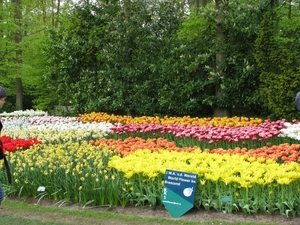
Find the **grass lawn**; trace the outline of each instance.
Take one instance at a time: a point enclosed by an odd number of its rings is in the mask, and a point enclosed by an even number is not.
[[[51,225],[65,225],[69,224],[76,225],[132,225],[136,225],[140,224],[147,225],[160,225],[158,224],[166,225],[175,224],[193,225],[197,224],[212,225],[212,224],[217,225],[233,224],[238,225],[259,225],[298,224],[298,222],[293,223],[293,220],[279,221],[277,223],[253,222],[244,222],[246,221],[237,222],[237,215],[231,214],[226,214],[226,220],[215,219],[213,218],[206,220],[201,219],[201,221],[194,216],[192,219],[184,216],[181,218],[176,219],[172,218],[163,218],[154,216],[150,216],[138,215],[136,210],[130,216],[130,211],[125,214],[113,212],[115,210],[107,211],[109,210],[103,211],[95,209],[97,208],[84,209],[81,207],[76,208],[74,207],[58,207],[58,205],[50,205],[29,203],[20,199],[19,200],[13,199],[6,199],[3,203],[3,207],[0,211],[0,218],[1,224],[14,225],[22,224],[23,225],[36,225],[40,224]],[[232,222],[228,222],[230,217],[232,218]],[[149,209],[149,215],[151,214],[151,209]],[[274,219],[279,216],[277,214]],[[133,210],[129,208],[128,211]],[[143,210],[147,212],[147,209]],[[213,213],[211,217],[214,217]]]

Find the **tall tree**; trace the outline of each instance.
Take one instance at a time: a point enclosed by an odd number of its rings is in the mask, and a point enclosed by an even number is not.
[[[14,14],[14,8],[11,2],[6,0],[2,0],[0,6],[0,21],[1,19],[0,28],[0,70],[1,82],[0,80],[1,85],[6,87],[7,92],[9,96],[7,99],[7,103],[3,109],[3,110],[8,111],[15,109],[15,98],[11,101],[11,95],[15,92],[15,79],[13,79],[14,82],[11,82],[12,79],[10,77],[11,74],[15,74],[15,25],[14,20],[12,17]]]
[[[22,110],[23,108],[23,99],[22,80],[21,76],[22,70],[22,49],[21,45],[22,39],[22,5],[21,0],[14,0],[14,8],[15,6],[14,15],[15,23],[17,28],[15,32],[16,56],[15,60],[16,64],[16,109],[18,110]]]
[[[47,27],[56,26],[60,8],[60,0],[56,1],[52,0],[41,1],[37,0],[15,0],[11,1],[2,1],[1,4],[2,9],[0,14],[5,22],[1,23],[0,28],[1,32],[2,32],[0,52],[0,73],[6,76],[2,78],[7,87],[15,86],[14,90],[9,88],[9,95],[15,95],[15,109],[23,109],[25,100],[25,107],[32,107],[31,101],[39,91],[38,90],[42,85],[36,82],[40,82],[41,70],[43,69],[42,60],[42,55],[37,56],[40,52],[41,53],[40,43],[45,37],[43,34]],[[50,13],[52,8],[54,8],[55,15]],[[34,58],[33,59],[33,55],[38,57]],[[24,99],[24,94],[27,97]]]
[[[192,12],[189,18],[185,21],[179,33],[181,37],[187,38],[187,43],[193,43],[198,51],[196,57],[198,64],[193,64],[206,73],[201,75],[206,77],[206,96],[201,96],[202,104],[213,107],[216,115],[219,111],[222,117],[224,115],[223,110],[225,110],[225,115],[230,115],[230,111],[239,108],[245,108],[253,110],[258,109],[258,95],[256,91],[258,87],[258,71],[255,60],[253,56],[255,50],[253,44],[257,36],[257,32],[259,23],[259,17],[260,13],[257,6],[258,4],[256,1],[256,7],[252,4],[241,3],[237,4],[232,1],[225,4],[219,2],[219,7],[223,7],[223,11],[221,15],[215,4],[210,4],[203,8],[199,8],[198,11]],[[213,89],[215,93],[208,92]],[[218,21],[215,19],[221,16]]]
[[[217,24],[216,35],[217,45],[219,50],[216,55],[216,69],[215,73],[219,80],[219,83],[216,83],[215,92],[215,94],[217,98],[222,97],[223,93],[222,90],[224,87],[224,83],[221,82],[224,78],[224,69],[225,57],[223,47],[225,44],[225,32],[223,26],[222,28],[222,23],[225,17],[224,15],[227,10],[228,6],[228,0],[217,0],[215,1],[217,13],[217,20],[216,18]],[[230,116],[230,109],[227,107],[217,106],[214,110],[214,116],[218,117],[219,116]]]

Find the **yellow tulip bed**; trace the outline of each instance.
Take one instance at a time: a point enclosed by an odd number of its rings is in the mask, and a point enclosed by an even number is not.
[[[161,196],[164,183],[164,173],[168,169],[199,174],[194,205],[197,209],[224,211],[225,204],[221,201],[221,196],[231,196],[231,200],[228,204],[228,212],[241,211],[247,214],[263,212],[273,213],[277,211],[286,215],[300,214],[300,192],[299,141],[294,137],[298,122],[289,123],[293,128],[293,139],[286,130],[288,125],[285,120],[277,121],[263,120],[259,118],[236,117],[230,118],[152,117],[136,117],[111,115],[104,113],[91,113],[78,116],[75,121],[58,123],[41,122],[41,126],[34,125],[12,130],[7,129],[4,133],[11,138],[36,139],[41,142],[26,148],[20,147],[14,151],[7,152],[13,179],[12,185],[8,184],[5,172],[0,172],[0,179],[6,190],[7,195],[18,195],[22,197],[51,198],[57,200],[62,204],[69,201],[76,201],[85,205],[120,205],[125,207],[129,204],[153,207],[162,205]],[[0,162],[0,171],[4,164]],[[38,187],[44,187],[42,192]]]

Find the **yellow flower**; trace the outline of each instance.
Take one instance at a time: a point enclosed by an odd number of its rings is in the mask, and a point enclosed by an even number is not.
[[[256,159],[255,157],[249,157],[247,158],[249,162],[253,162],[257,160]]]
[[[280,184],[284,184],[286,185],[290,184],[291,180],[290,179],[286,177],[281,177],[283,178],[280,178],[276,181]]]
[[[257,158],[257,162],[262,163],[263,163],[267,160],[266,159],[262,157],[258,157],[260,158]]]
[[[204,186],[206,182],[206,180],[202,179],[200,180],[200,184]]]
[[[256,180],[256,184],[257,183],[261,185],[264,185],[265,184],[265,180],[261,178],[260,178]]]
[[[125,175],[126,178],[130,179],[133,175],[133,171],[128,171]]]

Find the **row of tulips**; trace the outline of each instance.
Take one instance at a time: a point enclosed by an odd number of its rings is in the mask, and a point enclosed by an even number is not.
[[[106,148],[123,156],[129,155],[139,149],[148,150],[152,152],[156,152],[162,150],[174,151],[179,152],[188,152],[192,153],[196,151],[195,150],[212,154],[227,155],[238,155],[250,157],[245,161],[253,160],[252,157],[259,161],[263,163],[264,162],[270,159],[278,163],[284,163],[286,164],[292,162],[300,163],[300,144],[293,144],[291,145],[286,143],[284,144],[269,146],[265,146],[260,148],[254,149],[250,149],[237,147],[233,149],[225,149],[219,148],[211,150],[207,149],[201,150],[198,146],[190,147],[178,147],[175,142],[171,142],[166,139],[160,138],[155,139],[153,138],[144,139],[137,137],[131,137],[124,140],[106,139],[102,138],[97,141],[90,140],[90,144],[104,148]]]
[[[13,139],[22,138],[28,140],[34,138],[40,142],[34,144],[25,151],[14,151],[9,153],[8,158],[10,163],[14,181],[8,189],[7,193],[11,195],[19,194],[23,197],[34,196],[40,199],[47,197],[58,200],[61,205],[69,201],[77,201],[85,205],[91,204],[98,205],[120,205],[124,207],[129,204],[157,206],[162,204],[160,200],[163,184],[164,171],[168,169],[197,173],[199,178],[196,193],[195,204],[196,208],[214,209],[220,211],[224,210],[224,204],[220,201],[221,196],[231,196],[232,200],[227,207],[229,212],[241,210],[246,213],[257,213],[261,211],[272,213],[277,210],[282,214],[291,215],[300,214],[300,190],[299,143],[296,130],[299,125],[296,120],[289,124],[283,120],[272,122],[268,120],[240,118],[201,118],[149,117],[133,118],[126,116],[116,116],[103,113],[92,113],[73,118],[53,118],[46,116],[33,119],[16,117],[3,120],[5,134]],[[159,127],[178,127],[197,130],[207,128],[208,132],[220,128],[215,133],[229,131],[233,134],[235,129],[248,129],[257,136],[266,133],[272,135],[266,139],[265,146],[252,148],[246,148],[241,142],[247,141],[255,147],[258,140],[239,140],[234,148],[223,147],[213,148],[201,148],[201,140],[191,137],[181,137],[171,132],[160,136],[153,130],[149,132],[131,132],[123,131],[119,133],[114,131],[123,127],[155,127],[154,124]],[[6,181],[5,173],[0,173],[0,181]],[[42,192],[38,192],[39,185],[47,188]],[[227,140],[220,140],[220,146],[224,144]],[[19,120],[27,120],[26,126]],[[0,161],[0,167],[4,165]]]
[[[233,148],[239,146],[250,148],[257,147],[261,147],[271,143],[274,144],[279,144],[283,142],[293,143],[294,141],[287,137],[285,138],[277,138],[284,133],[281,131],[285,126],[284,120],[274,121],[267,120],[256,126],[251,125],[249,126],[235,126],[237,127],[220,126],[216,127],[211,125],[206,126],[184,125],[179,125],[175,124],[171,125],[153,124],[144,124],[140,125],[134,124],[116,124],[110,128],[113,132],[108,136],[115,139],[119,138],[123,139],[132,136],[138,136],[151,138],[153,137],[157,138],[160,137],[175,141],[178,145],[193,146],[198,146],[203,149],[207,148],[211,149],[218,148]]]
[[[26,149],[34,145],[38,144],[42,144],[43,143],[36,138],[31,138],[27,140],[18,138],[17,139],[13,139],[10,137],[5,135],[0,138],[1,142],[2,140],[4,152],[5,154],[7,150],[9,152],[14,152],[14,151],[22,149]]]
[[[175,142],[170,142],[169,140],[161,138],[156,138],[158,139],[152,138],[144,139],[137,137],[131,137],[129,138],[124,139],[126,140],[116,139],[118,140],[113,139],[109,139],[103,138],[96,141],[91,140],[90,143],[96,146],[99,146],[103,148],[107,148],[112,151],[117,153],[123,156],[126,156],[134,152],[138,149],[151,150],[152,152],[162,150],[164,149],[172,151],[176,151],[181,152],[181,151],[188,152],[195,152],[193,151],[200,148],[196,146],[192,148],[190,147],[177,147]]]
[[[233,117],[230,118],[226,117],[213,117],[215,118],[208,117],[202,118],[186,116],[182,117],[174,117],[166,116],[162,117],[156,116],[155,117],[151,116],[146,116],[136,117],[128,116],[112,115],[102,112],[94,112],[87,114],[79,114],[78,119],[84,122],[107,122],[117,124],[135,124],[139,125],[148,124],[175,125],[173,124],[180,125],[184,125],[207,126],[211,125],[214,126],[226,126],[230,127],[245,126],[257,126],[264,122],[261,118]]]
[[[141,194],[148,197],[148,201],[153,205],[157,204],[157,195],[152,194],[153,189],[148,189],[155,183],[162,182],[163,176],[166,169],[170,168],[181,171],[187,171],[198,174],[198,183],[195,204],[197,208],[204,207],[208,210],[212,208],[221,211],[223,206],[220,200],[221,196],[231,196],[232,200],[229,205],[229,211],[238,210],[242,210],[246,213],[258,213],[261,209],[265,212],[272,213],[277,209],[283,214],[289,212],[294,215],[299,212],[299,187],[300,169],[297,163],[279,164],[272,160],[267,160],[263,162],[253,159],[245,161],[246,156],[232,155],[222,155],[197,152],[191,153],[168,151],[163,151],[153,152],[145,150],[139,150],[125,157],[117,156],[113,156],[108,165],[123,173],[126,178],[128,183],[132,184],[131,193],[136,195]],[[161,185],[157,187],[161,192]]]

